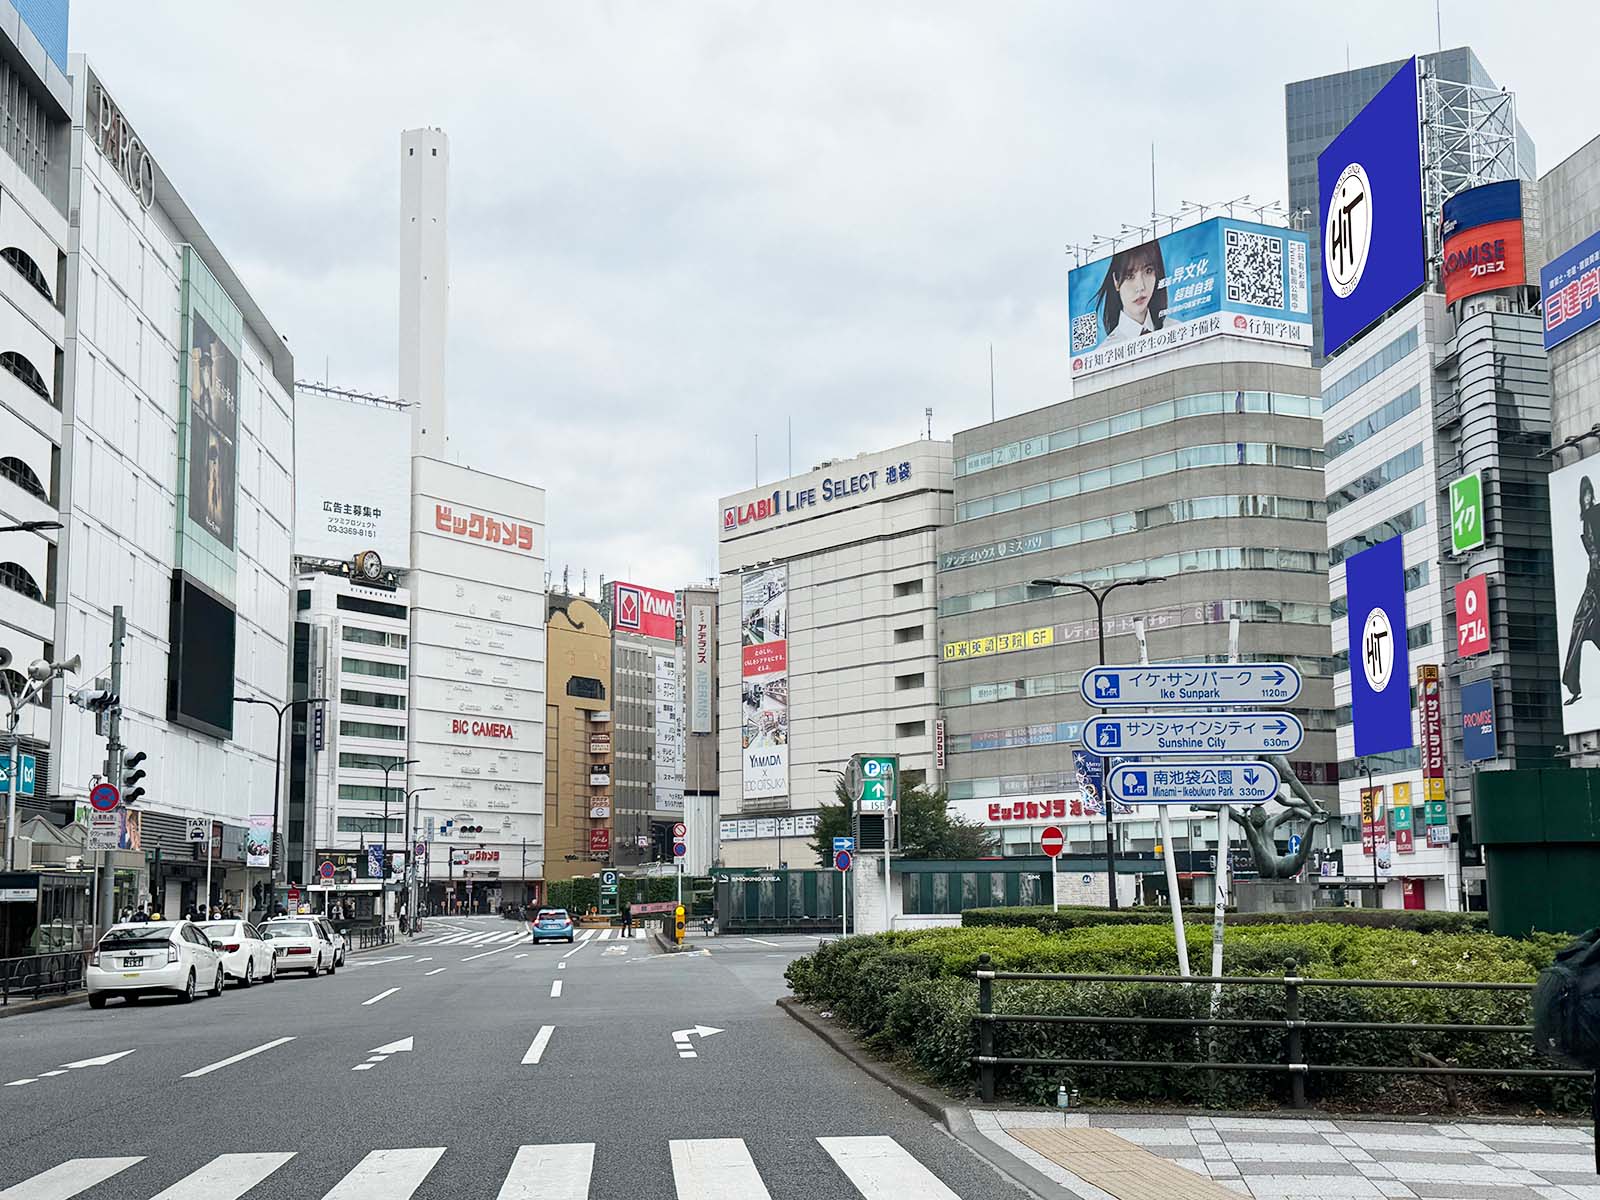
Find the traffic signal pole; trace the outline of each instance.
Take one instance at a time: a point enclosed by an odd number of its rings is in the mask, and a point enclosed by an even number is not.
[[[125,635],[125,619],[123,606],[113,607],[111,643],[110,692],[117,700],[106,709],[107,742],[104,774],[107,780],[117,788],[120,795],[122,789],[124,748],[120,737],[123,654]],[[102,859],[99,868],[98,907],[96,922],[101,933],[114,923],[115,899],[113,849],[101,851]]]

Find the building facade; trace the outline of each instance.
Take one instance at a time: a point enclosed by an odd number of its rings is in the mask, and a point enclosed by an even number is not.
[[[950,443],[921,441],[820,465],[809,473],[721,499],[717,641],[720,835],[722,862],[729,867],[810,863],[809,840],[822,807],[834,803],[837,777],[855,752],[898,753],[903,783],[939,783],[935,747],[937,647],[934,587],[938,532],[951,518]]]
[[[67,333],[68,196],[73,95],[65,71],[65,6],[61,5],[61,58],[57,64],[35,30],[12,5],[0,0],[0,118],[14,134],[0,140],[0,307],[0,325],[6,344],[0,376],[0,526],[59,522],[63,491],[61,464],[66,397],[63,367]],[[51,528],[0,533],[0,646],[11,652],[12,666],[4,669],[16,695],[22,694],[28,664],[37,659],[55,660],[57,599],[64,594],[60,534]],[[21,752],[34,762],[32,795],[25,781],[17,797],[19,823],[56,809],[49,797],[58,790],[51,752],[51,692],[61,690],[57,684],[24,708],[17,729]],[[4,813],[0,811],[0,836],[9,837]]]
[[[613,824],[611,765],[613,758],[612,634],[604,616],[590,599],[553,591],[548,596],[545,812],[546,880],[552,882],[590,874],[609,860]]]
[[[1089,708],[1079,694],[1080,677],[1099,658],[1095,604],[1083,592],[1033,583],[1055,579],[1101,588],[1118,581],[1145,581],[1113,592],[1105,602],[1105,662],[1227,662],[1231,620],[1239,620],[1238,653],[1243,660],[1289,662],[1306,677],[1294,710],[1307,726],[1306,742],[1290,758],[1297,775],[1319,796],[1332,800],[1334,761],[1318,379],[1307,350],[1223,338],[1104,375],[1115,380],[1067,401],[956,434],[954,520],[938,539],[939,700],[945,740],[945,784],[953,811],[994,829],[1003,854],[1038,854],[1038,834],[1048,823],[1063,826],[1072,852],[1092,853],[1104,847],[1105,821],[1097,796],[1080,793],[1073,758]],[[1159,839],[1153,818],[1139,812],[1117,818],[1115,837],[1122,850],[1151,852]],[[1174,850],[1207,849],[1215,846],[1215,818],[1184,812]]]
[[[292,359],[285,344],[87,60],[73,55],[73,141],[62,410],[60,567],[55,610],[56,655],[81,653],[86,664],[107,661],[113,606],[127,612],[122,735],[129,752],[146,752],[146,795],[122,836],[149,860],[153,901],[172,913],[203,900],[204,849],[187,838],[186,818],[211,818],[218,855],[210,899],[244,905],[265,900],[266,869],[246,867],[241,845],[251,818],[271,817],[278,723],[272,708],[288,695],[294,404]],[[71,706],[59,691],[54,703],[56,790],[64,805],[81,800],[103,767],[106,746],[92,715]],[[236,695],[267,702],[236,706]]]

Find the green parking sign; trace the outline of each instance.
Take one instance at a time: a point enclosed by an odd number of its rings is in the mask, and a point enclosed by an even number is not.
[[[1460,553],[1481,547],[1485,544],[1485,536],[1481,472],[1472,472],[1452,481],[1449,488],[1452,544],[1454,552]]]
[[[896,807],[898,796],[898,757],[893,755],[879,755],[859,754],[853,758],[851,769],[851,790],[861,812],[887,812]]]

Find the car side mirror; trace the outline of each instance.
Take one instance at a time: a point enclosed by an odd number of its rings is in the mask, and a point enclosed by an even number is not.
[[[210,947],[214,950],[221,950],[223,947],[223,943],[219,940],[210,940]]]

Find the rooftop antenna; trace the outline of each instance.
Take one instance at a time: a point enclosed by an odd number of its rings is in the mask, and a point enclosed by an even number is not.
[[[995,398],[994,365],[993,347],[991,342],[989,346],[989,373],[991,408],[991,423],[995,422]]]
[[[1156,237],[1155,230],[1158,215],[1156,173],[1156,143],[1152,141],[1150,151],[1151,183],[1151,192],[1152,238]]]
[[[788,418],[787,430],[788,444],[788,461],[787,474],[793,477],[793,457],[792,452],[793,448],[792,429],[792,413]]]
[[[580,594],[587,597],[588,569],[584,568],[582,572],[582,581]]]
[[[926,429],[926,434],[927,440],[932,440],[932,435],[931,430],[933,415],[933,408],[929,406],[925,407]]]
[[[754,452],[755,486],[760,487],[759,464],[759,433],[754,433]]]
[[[1442,0],[1436,0],[1436,35],[1438,43],[1437,48],[1441,53],[1443,49],[1442,28]]]
[[[570,566],[564,564],[562,578],[562,587],[563,593],[570,595]]]

